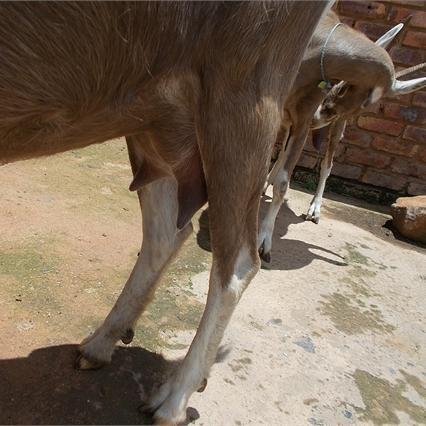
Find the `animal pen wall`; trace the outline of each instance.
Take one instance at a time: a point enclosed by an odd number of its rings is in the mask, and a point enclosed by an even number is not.
[[[426,90],[392,99],[383,99],[358,117],[347,128],[344,139],[338,149],[334,163],[329,189],[380,202],[388,203],[401,194],[417,195],[426,193]],[[394,25],[413,15],[404,36],[400,38],[391,49],[390,54],[396,66],[397,70],[426,61],[426,1],[411,1],[405,0],[381,2],[353,1],[344,1],[340,0],[335,7],[343,22],[366,34],[370,39],[375,40]],[[305,169],[319,170],[320,157],[325,153],[318,154],[309,141],[305,148],[295,178],[307,184],[312,183],[312,174]]]

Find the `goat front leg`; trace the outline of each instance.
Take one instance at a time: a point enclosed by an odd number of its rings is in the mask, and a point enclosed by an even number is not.
[[[192,231],[192,224],[179,231],[176,226],[178,208],[177,199],[177,185],[175,179],[166,177],[145,186],[138,191],[143,219],[143,241],[141,251],[131,274],[115,305],[100,327],[80,345],[81,356],[77,359],[77,367],[81,369],[88,369],[97,368],[110,361],[116,342],[121,339],[125,343],[130,343],[133,337],[135,324],[146,306],[152,298],[156,285],[168,263]]]
[[[276,218],[283,203],[287,192],[291,176],[305,144],[308,132],[307,122],[305,125],[299,127],[291,134],[287,149],[279,168],[276,176],[273,182],[273,198],[268,210],[261,224],[259,234],[258,243],[259,253],[262,259],[269,264],[271,257],[272,239]]]
[[[343,137],[344,132],[346,125],[346,119],[338,119],[330,125],[328,146],[326,154],[321,164],[320,176],[319,181],[314,198],[311,202],[308,212],[306,216],[306,220],[312,221],[318,224],[320,219],[320,211],[327,178],[329,177],[332,168],[334,155],[338,144]]]
[[[254,111],[248,121],[244,104],[239,114],[235,115],[240,106],[235,106],[232,113],[225,116],[232,123],[245,123],[241,128],[222,126],[218,117],[227,109],[220,104],[209,112],[207,122],[200,123],[200,149],[206,177],[209,200],[209,217],[213,262],[210,276],[209,289],[205,311],[187,355],[173,376],[163,385],[150,401],[149,408],[155,412],[154,419],[161,424],[176,424],[185,420],[187,403],[191,395],[208,375],[210,368],[216,357],[218,347],[231,316],[244,290],[258,270],[260,265],[257,249],[257,231],[258,211],[262,187],[266,177],[269,151],[276,136],[279,120],[278,107],[272,112],[259,110],[259,114]],[[269,115],[274,117],[273,123],[264,124],[260,117]]]

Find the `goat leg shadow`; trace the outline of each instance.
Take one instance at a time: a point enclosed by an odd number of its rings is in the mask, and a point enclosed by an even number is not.
[[[320,260],[336,266],[347,266],[343,256],[326,248],[312,244],[300,240],[281,238],[287,234],[290,225],[305,223],[304,215],[297,216],[285,201],[276,220],[273,236],[272,249],[272,259],[270,263],[261,265],[263,269],[272,270],[293,270],[302,268],[308,265],[314,260]],[[197,234],[197,242],[200,247],[207,251],[211,251],[209,230],[208,209],[205,209],[201,214],[199,220],[199,230]],[[270,204],[266,201],[269,197],[262,197],[259,217],[263,216]],[[324,254],[315,253],[319,251]],[[332,256],[325,256],[327,254]]]
[[[283,236],[287,233],[290,225],[302,223],[305,221],[303,215],[297,216],[289,207],[286,200],[280,209],[280,213],[277,217],[274,236],[279,231],[279,235]],[[199,230],[197,234],[197,242],[200,248],[209,252],[211,252],[209,224],[209,213],[208,208],[201,212],[199,219]],[[271,198],[265,194],[261,199],[259,218],[263,217],[269,207]]]
[[[152,424],[152,418],[145,413],[138,412],[138,407],[164,380],[164,376],[174,370],[179,362],[165,360],[161,355],[136,347],[118,347],[114,353],[112,363],[100,370],[90,371],[79,371],[72,368],[73,360],[77,351],[77,345],[63,345],[36,349],[28,357],[0,360],[0,424]],[[194,420],[195,413],[193,408],[189,415],[190,420]]]

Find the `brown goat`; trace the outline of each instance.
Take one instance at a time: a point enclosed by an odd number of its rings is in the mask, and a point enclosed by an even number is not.
[[[149,404],[157,422],[174,424],[184,420],[188,399],[207,376],[226,326],[244,290],[258,270],[257,227],[259,202],[272,146],[276,138],[284,105],[306,47],[321,15],[331,5],[328,1],[286,2],[271,3],[181,2],[5,3],[0,3],[0,164],[79,148],[120,136],[126,136],[134,174],[133,189],[137,189],[143,213],[143,241],[141,253],[120,297],[100,328],[80,346],[79,368],[92,368],[110,361],[115,344],[120,338],[129,343],[135,325],[168,262],[191,231],[190,217],[208,198],[213,261],[206,309],[188,353],[177,371],[159,390]],[[166,104],[174,106],[175,121],[168,123],[164,121]]]
[[[269,263],[272,240],[272,236],[276,217],[282,204],[294,169],[301,154],[310,129],[316,129],[329,125],[329,147],[328,152],[321,166],[320,185],[308,211],[307,220],[319,221],[320,207],[326,179],[330,173],[334,151],[343,134],[347,119],[359,113],[363,108],[376,102],[383,96],[396,96],[418,90],[426,85],[426,78],[403,81],[398,80],[390,57],[383,47],[389,44],[401,28],[401,23],[374,43],[363,34],[341,23],[334,12],[329,11],[322,18],[305,53],[297,78],[286,102],[281,133],[283,147],[267,181],[273,185],[273,200],[261,225],[259,235],[259,249],[262,259]],[[324,77],[336,85],[328,91],[318,85]],[[321,64],[323,60],[325,76],[321,76]]]

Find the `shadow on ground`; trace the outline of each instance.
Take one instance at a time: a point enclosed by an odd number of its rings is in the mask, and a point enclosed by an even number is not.
[[[277,270],[293,270],[302,268],[308,265],[314,260],[321,260],[337,266],[347,266],[347,263],[340,261],[344,258],[336,253],[323,247],[307,243],[303,241],[283,238],[287,233],[290,225],[296,225],[305,222],[304,215],[297,216],[289,207],[287,203],[284,203],[281,208],[276,220],[272,244],[271,262],[263,264],[263,268]],[[197,243],[204,250],[211,251],[209,232],[208,208],[201,213],[199,220],[199,230],[197,234]],[[261,199],[260,212],[260,217],[263,217],[269,207],[269,197],[265,196]]]
[[[383,228],[390,231],[395,239],[404,243],[408,245],[422,249],[426,249],[426,243],[421,243],[423,242],[411,240],[399,233],[399,231],[394,227],[392,219],[389,219],[383,226]]]
[[[77,345],[63,345],[38,349],[25,358],[0,360],[0,424],[152,424],[152,419],[148,415],[141,413],[139,408],[144,396],[152,391],[177,364],[166,360],[162,356],[137,347],[117,348],[111,364],[98,371],[79,371],[72,368],[77,351]]]

